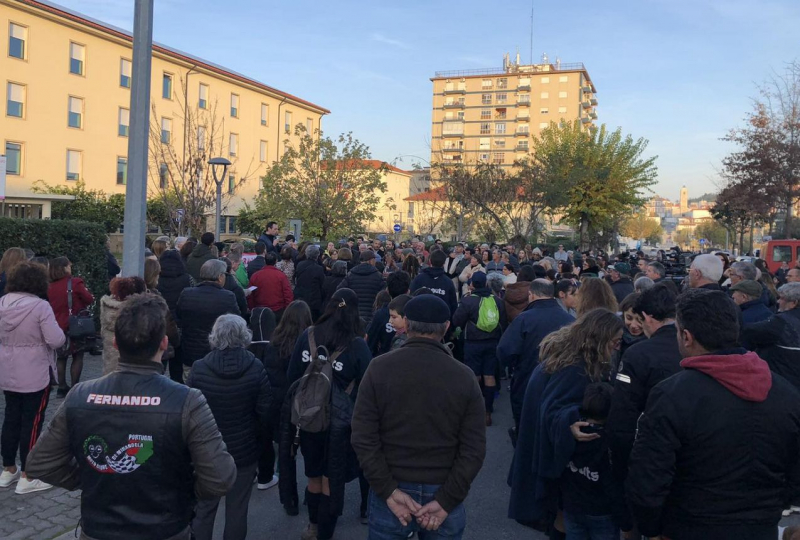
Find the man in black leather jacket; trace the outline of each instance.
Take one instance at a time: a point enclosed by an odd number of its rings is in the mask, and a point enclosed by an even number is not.
[[[195,500],[225,495],[236,479],[236,467],[226,448],[213,416],[201,392],[174,382],[162,375],[161,357],[167,346],[165,315],[168,307],[162,298],[151,295],[136,295],[124,303],[115,327],[115,344],[121,354],[118,370],[104,377],[75,385],[28,457],[27,475],[70,490],[82,489],[81,512],[81,539],[172,540],[188,539]]]

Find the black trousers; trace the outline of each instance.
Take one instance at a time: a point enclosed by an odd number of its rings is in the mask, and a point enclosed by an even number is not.
[[[0,453],[2,453],[3,467],[15,466],[17,453],[19,451],[21,470],[25,471],[26,461],[28,454],[40,436],[43,428],[45,412],[49,401],[50,385],[38,392],[28,393],[23,393],[4,391],[6,407],[0,440]]]
[[[261,451],[258,461],[258,483],[267,483],[271,481],[275,471],[275,464],[276,456],[275,447],[273,443],[277,437],[278,431],[278,424],[279,419],[275,418],[270,420],[269,424],[259,433],[259,443],[261,447]]]

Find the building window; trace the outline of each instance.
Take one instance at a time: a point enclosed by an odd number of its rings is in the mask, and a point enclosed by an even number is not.
[[[166,189],[168,184],[168,167],[166,163],[162,163],[159,168],[159,185],[161,189]]]
[[[486,120],[491,119],[491,109],[482,109],[481,112],[481,117],[479,117],[483,120]]]
[[[503,164],[504,162],[504,156],[505,156],[504,152],[494,152],[492,155],[492,163],[497,164]]]
[[[311,118],[307,118],[306,123],[306,130],[309,135],[313,133],[313,121]]]
[[[239,116],[239,96],[235,94],[231,94],[231,100],[230,111],[231,117],[238,118]]]
[[[541,108],[540,109],[540,114],[549,114],[549,108],[545,107]]]
[[[563,91],[559,92],[559,98],[567,98],[567,93],[566,91]]]
[[[22,144],[13,142],[5,142],[6,168],[6,175],[21,175],[22,157]]]
[[[200,109],[208,109],[208,99],[209,89],[208,85],[200,83],[199,88],[199,98],[198,105]]]
[[[490,154],[488,153],[483,153],[479,154],[479,161],[484,162],[488,162],[489,160]]]
[[[119,185],[127,185],[127,158],[123,157],[117,157],[117,170],[116,183]]]
[[[495,124],[495,134],[505,134],[506,132],[506,124],[502,122],[498,122],[496,123]]]
[[[260,141],[259,151],[259,155],[260,161],[261,162],[263,163],[267,161],[268,149],[268,145],[267,141],[261,140],[263,141]]]
[[[518,126],[517,131],[517,133],[526,134],[530,133],[529,132],[529,125],[526,124]]]
[[[292,112],[286,110],[285,115],[285,122],[284,120],[285,127],[285,131],[286,133],[290,133],[291,129],[292,119]]]
[[[531,82],[531,79],[529,78],[520,78],[519,81],[518,85],[522,87],[530,86]]]
[[[120,65],[120,86],[126,88],[131,88],[131,72],[132,66],[131,61],[123,58]]]
[[[495,118],[498,119],[505,119],[507,116],[507,109],[505,108],[499,108],[495,110]]]
[[[487,138],[480,138],[479,141],[479,150],[489,150],[490,148],[490,138],[486,137]]]
[[[540,98],[543,99],[548,99],[549,97],[549,92],[541,92]]]
[[[85,46],[71,42],[70,45],[70,73],[83,76],[84,75],[85,55]]]
[[[485,89],[491,89],[492,87],[492,80],[490,79],[483,79],[482,82],[482,88]]]
[[[9,82],[7,85],[7,110],[6,114],[11,117],[24,118],[25,110],[25,101],[26,89],[24,85]]]
[[[559,77],[559,82],[568,82],[568,77],[569,76],[563,75]]]
[[[457,118],[460,120],[464,120],[465,116],[465,112],[463,111],[458,111],[457,114]]]
[[[494,144],[495,147],[498,148],[505,148],[506,143],[505,139],[495,139]]]
[[[229,137],[229,155],[233,157],[237,156],[238,148],[238,135],[232,132]]]
[[[490,134],[490,123],[488,122],[481,122],[480,125],[480,134]]]
[[[161,122],[161,142],[164,144],[170,144],[171,141],[172,121],[171,119],[162,117]]]
[[[197,131],[197,147],[199,151],[204,151],[206,145],[205,141],[206,141],[206,126],[198,126]]]
[[[563,106],[558,108],[558,112],[563,114],[567,112],[567,107]]]
[[[81,179],[82,153],[76,150],[67,150],[66,169],[67,167],[66,178],[69,181],[77,181]]]
[[[539,125],[539,127],[540,129],[544,129],[548,127],[549,125],[549,123],[547,122],[541,122]]]
[[[82,127],[83,98],[69,97],[68,104],[68,127],[81,129]]]
[[[238,219],[234,216],[229,216],[228,218],[227,216],[227,221],[228,225],[227,230],[229,234],[235,234],[236,232],[236,219]]]
[[[173,75],[166,73],[164,73],[162,77],[162,98],[170,100],[172,99]]]
[[[497,104],[498,103],[506,103],[507,101],[507,94],[505,93],[498,93],[496,97]]]
[[[520,140],[518,143],[519,150],[528,150],[529,146],[529,141],[527,140]]]
[[[550,78],[548,77],[542,77],[540,80],[542,84],[549,84],[550,80]]]
[[[464,125],[460,122],[456,122],[452,121],[448,122],[446,120],[443,124],[443,135],[463,135]]]
[[[227,190],[229,194],[233,194],[235,192],[236,182],[235,173],[230,173],[228,177],[228,185]]]
[[[27,28],[23,26],[13,23],[9,23],[9,45],[8,56],[24,60],[26,56]]]
[[[482,104],[491,104],[492,102],[492,94],[488,93],[484,93],[483,95],[482,93]]]
[[[121,108],[120,107],[118,115],[118,136],[125,137],[129,137],[129,129],[130,113],[129,109]]]
[[[501,78],[497,80],[497,88],[500,89],[504,89],[508,88],[508,79],[506,78]]]
[[[263,103],[261,105],[261,125],[264,126],[268,126],[268,118],[269,108],[267,104]]]

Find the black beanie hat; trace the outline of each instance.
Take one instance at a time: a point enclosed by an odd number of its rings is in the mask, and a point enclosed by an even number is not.
[[[450,310],[445,301],[433,294],[424,294],[410,300],[405,307],[405,317],[411,321],[427,323],[440,323],[449,322],[451,315]]]

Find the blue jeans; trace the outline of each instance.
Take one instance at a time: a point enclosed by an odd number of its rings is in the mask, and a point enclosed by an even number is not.
[[[566,534],[566,540],[618,540],[620,536],[620,530],[615,524],[611,516],[594,516],[571,514],[565,511],[564,514],[564,522]]]
[[[405,528],[388,507],[386,502],[370,491],[369,500],[369,540],[405,540],[411,532],[417,532],[420,540],[450,539],[461,540],[466,524],[466,514],[463,504],[456,507],[449,514],[438,530],[432,531],[421,529],[414,518]],[[434,495],[441,486],[437,485],[414,484],[401,482],[398,487],[422,506],[434,500]]]

